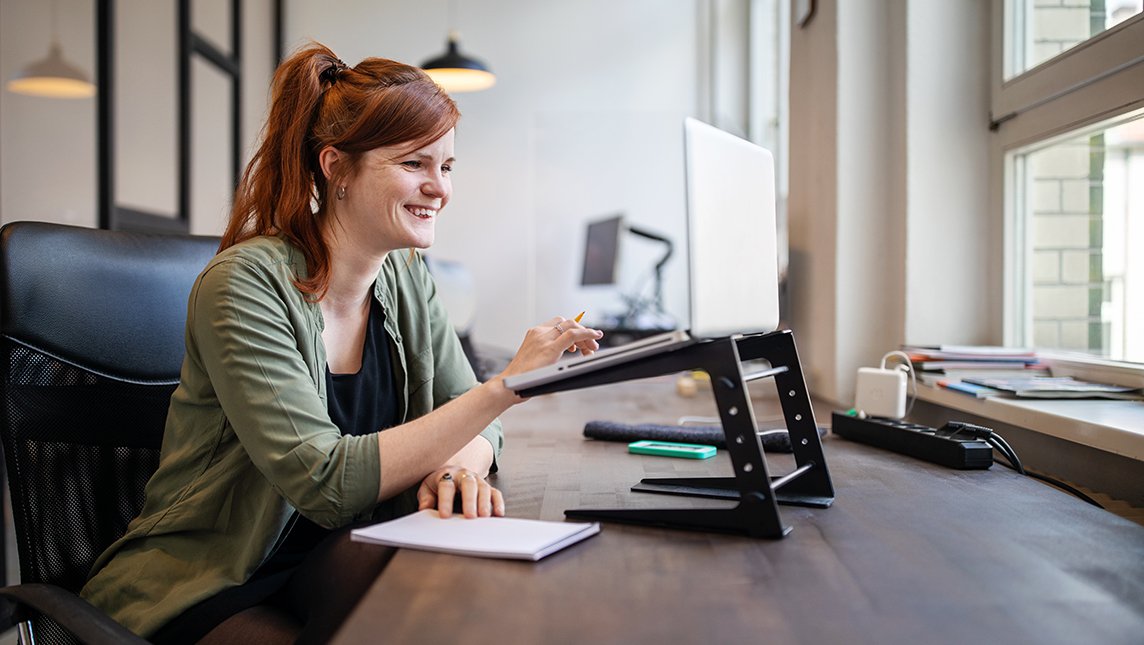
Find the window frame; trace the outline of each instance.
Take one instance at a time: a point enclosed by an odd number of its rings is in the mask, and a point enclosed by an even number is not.
[[[990,200],[993,221],[1002,223],[1001,257],[997,263],[1003,273],[1002,335],[1005,345],[1026,346],[1026,321],[1031,295],[1024,282],[1029,251],[1026,223],[1021,215],[1022,186],[1018,186],[1019,155],[1031,149],[1077,136],[1087,127],[1144,112],[1144,14],[1137,15],[1009,79],[1005,78],[1011,45],[1006,39],[1011,30],[1013,10],[1022,7],[1021,0],[993,0],[991,21],[992,53],[990,112],[992,182]],[[1132,363],[1060,351],[1040,352],[1063,373],[1144,387],[1144,363]]]

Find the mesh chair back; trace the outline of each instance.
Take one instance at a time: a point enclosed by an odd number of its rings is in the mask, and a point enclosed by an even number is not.
[[[21,221],[0,229],[0,428],[11,495],[22,582],[46,582],[79,592],[97,555],[121,534],[142,506],[144,486],[156,467],[170,395],[177,383],[183,355],[186,301],[195,277],[217,250],[218,239],[103,231]],[[48,625],[36,625],[41,637],[54,630]]]

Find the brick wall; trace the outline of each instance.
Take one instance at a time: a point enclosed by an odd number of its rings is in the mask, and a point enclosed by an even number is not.
[[[1032,12],[1032,32],[1031,49],[1026,52],[1027,60],[1026,68],[1031,68],[1071,47],[1104,29],[1104,0],[1034,0]]]
[[[1033,341],[1037,347],[1104,352],[1105,325],[1101,320],[1101,305],[1106,293],[1101,264],[1102,234],[1104,144],[1102,135],[1073,139],[1029,155],[1032,256],[1031,260]],[[1104,0],[1035,0],[1033,11],[1032,67],[1104,29]]]

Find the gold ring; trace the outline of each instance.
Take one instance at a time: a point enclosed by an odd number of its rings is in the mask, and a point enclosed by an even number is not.
[[[463,480],[466,479],[476,479],[476,475],[469,471],[464,471],[459,475],[459,479]]]

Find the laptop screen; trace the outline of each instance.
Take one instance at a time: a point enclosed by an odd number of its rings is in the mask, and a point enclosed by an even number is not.
[[[777,328],[779,320],[777,233],[773,158],[766,149],[689,117],[684,122],[690,287],[689,291],[690,331],[694,337],[712,338],[744,333],[769,332]]]

